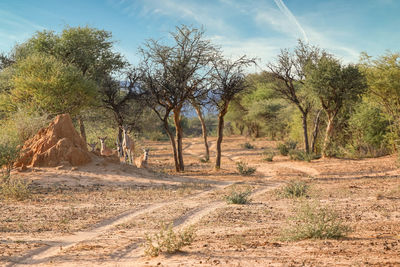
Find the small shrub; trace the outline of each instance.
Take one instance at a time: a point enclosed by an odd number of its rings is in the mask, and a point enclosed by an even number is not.
[[[246,176],[252,175],[256,170],[257,169],[253,167],[249,167],[246,163],[240,161],[236,163],[239,174]]]
[[[226,201],[230,204],[247,204],[251,202],[251,201],[249,198],[251,191],[249,190],[242,192],[238,192],[235,190],[234,190],[229,194],[231,195],[226,196]]]
[[[155,257],[159,255],[160,253],[164,252],[172,254],[178,251],[183,247],[191,244],[195,237],[195,233],[194,228],[190,227],[186,229],[181,232],[175,233],[172,228],[173,228],[172,222],[168,226],[162,223],[160,231],[152,236],[147,234],[146,235],[145,251],[145,255]]]
[[[299,150],[291,150],[290,149],[289,154],[291,160],[305,161],[309,162],[312,160],[317,159],[320,157],[312,153],[306,153],[305,151]]]
[[[209,158],[207,157],[203,157],[205,158],[200,158],[200,162],[203,163],[208,163],[209,162]]]
[[[288,155],[291,150],[295,150],[297,146],[297,142],[289,140],[284,143],[278,145],[278,147],[277,147],[281,155],[286,156]]]
[[[279,144],[277,147],[277,148],[279,151],[279,153],[283,156],[287,156],[289,152],[289,151],[288,147],[284,144]]]
[[[5,199],[12,199],[20,201],[30,198],[31,194],[31,192],[29,186],[30,183],[16,178],[11,178],[8,176],[4,176],[3,179],[2,183],[0,185],[0,195]]]
[[[265,161],[272,162],[273,160],[274,155],[275,157],[275,153],[271,151],[264,151],[263,154],[263,160]]]
[[[290,226],[283,231],[282,238],[286,240],[320,239],[338,239],[345,236],[350,230],[350,228],[342,223],[336,212],[330,208],[321,206],[315,203],[311,204],[307,203],[297,207],[295,215],[290,220]]]
[[[254,149],[255,147],[251,144],[248,142],[247,142],[243,144],[243,148],[248,149]]]
[[[0,143],[0,168],[1,168],[5,167],[5,170],[3,174],[5,176],[9,176],[14,163],[18,158],[19,156],[20,149],[17,143],[7,140],[1,140],[4,141]]]
[[[307,196],[307,194],[309,187],[305,182],[301,181],[290,181],[287,185],[286,184],[280,192],[279,190],[280,195],[286,198],[294,198],[303,197]]]

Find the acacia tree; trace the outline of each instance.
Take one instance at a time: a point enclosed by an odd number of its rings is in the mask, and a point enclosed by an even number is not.
[[[214,70],[212,76],[213,85],[212,86],[212,101],[215,105],[218,111],[218,126],[217,135],[218,133],[217,142],[217,150],[215,166],[216,169],[220,169],[221,161],[221,145],[223,140],[224,118],[228,110],[229,105],[236,95],[244,90],[247,86],[244,71],[250,64],[255,63],[255,59],[249,59],[243,56],[241,58],[235,61],[231,61],[220,57],[213,60]]]
[[[122,69],[128,65],[121,55],[113,50],[114,41],[111,40],[112,36],[111,32],[88,27],[66,27],[59,35],[53,31],[46,31],[37,32],[34,36],[24,43],[15,47],[12,57],[16,61],[22,60],[28,57],[32,54],[39,53],[52,56],[66,65],[71,65],[78,69],[82,76],[87,79],[95,82],[99,89],[103,78],[108,76]],[[86,141],[86,134],[83,120],[79,113],[75,114],[78,119],[80,126],[81,135]]]
[[[84,77],[76,67],[71,65],[67,65],[56,59],[55,57],[36,53],[31,55],[25,59],[19,60],[12,66],[12,73],[10,77],[10,88],[2,97],[1,105],[3,110],[14,111],[20,109],[24,109],[31,112],[37,111],[52,115],[69,112],[72,116],[79,114],[81,109],[89,105],[94,98],[96,91],[96,86],[94,82]]]
[[[145,87],[155,100],[151,103],[157,103],[164,108],[164,117],[169,109],[173,114],[173,118],[176,131],[176,150],[177,160],[175,163],[177,171],[184,171],[182,144],[183,131],[181,125],[181,113],[184,103],[191,97],[196,98],[202,94],[201,89],[198,85],[206,78],[211,68],[209,64],[216,51],[209,41],[204,39],[204,31],[197,29],[188,27],[184,25],[176,28],[176,32],[171,34],[173,41],[173,45],[164,45],[155,40],[148,40],[140,50],[143,58],[142,64],[147,82],[148,86]],[[171,141],[173,147],[175,142]]]
[[[317,61],[317,63],[310,68],[308,83],[311,89],[319,100],[321,105],[327,116],[327,124],[322,153],[323,157],[327,157],[327,150],[331,141],[332,134],[335,127],[334,121],[341,109],[347,104],[354,103],[366,89],[366,84],[364,75],[362,75],[358,67],[353,65],[344,66],[336,59],[330,56],[325,56]]]
[[[203,92],[202,96],[200,93],[197,97],[195,96],[189,96],[189,101],[191,105],[195,110],[202,127],[202,135],[205,148],[205,160],[208,161],[210,156],[209,147],[207,137],[207,129],[203,113],[203,107],[207,105],[209,103],[207,95],[210,90],[208,87],[209,84],[206,79],[202,85],[197,85],[199,86],[203,86],[202,90],[197,90],[197,92]]]
[[[174,160],[175,167],[176,171],[181,171],[176,147],[176,142],[172,133],[169,127],[168,120],[173,109],[173,107],[170,103],[166,98],[167,97],[166,93],[170,87],[168,76],[168,73],[166,73],[165,69],[158,69],[152,66],[151,62],[146,61],[142,63],[142,83],[140,87],[143,93],[143,99],[148,107],[154,111],[157,116],[162,122],[165,130],[170,140],[172,148]]]
[[[118,75],[120,76],[115,77],[108,75],[102,79],[100,90],[101,94],[101,100],[104,107],[112,112],[119,129],[118,136],[119,143],[122,143],[122,136],[123,126],[128,126],[128,128],[137,130],[139,122],[144,111],[145,103],[142,98],[141,88],[140,90],[141,73],[139,69],[135,68],[131,68]]]
[[[315,63],[325,52],[320,50],[318,47],[312,46],[299,41],[297,46],[292,53],[287,49],[283,49],[278,56],[275,63],[268,63],[267,67],[270,73],[272,74],[276,81],[275,85],[273,87],[274,91],[284,99],[293,104],[298,108],[302,115],[302,121],[305,151],[309,153],[308,131],[307,124],[308,116],[313,104],[312,103],[304,89],[307,73],[307,67],[310,65]]]
[[[370,100],[378,103],[393,122],[392,126],[397,136],[400,136],[400,81],[400,53],[387,52],[386,54],[374,59],[365,53],[362,55],[361,68],[366,77],[368,85],[368,93],[370,96]]]

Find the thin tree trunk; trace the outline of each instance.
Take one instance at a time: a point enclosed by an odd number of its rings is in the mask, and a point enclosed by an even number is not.
[[[311,152],[315,152],[316,153],[315,149],[315,145],[317,138],[319,128],[320,118],[320,117],[322,110],[321,108],[318,112],[314,122],[314,128],[312,136],[313,137],[312,142],[311,148]]]
[[[204,142],[205,148],[205,158],[207,162],[209,159],[209,148],[207,138],[207,131],[206,126],[202,113],[200,106],[195,103],[192,103],[195,109],[199,119],[201,123],[202,129],[202,134]]]
[[[170,139],[173,152],[173,154],[175,166],[176,171],[178,172],[180,171],[180,167],[178,159],[176,145],[174,137],[172,133],[169,128],[168,121],[168,116],[166,116],[163,121],[164,127],[166,131],[166,132]]]
[[[304,137],[305,149],[306,153],[309,153],[309,146],[308,135],[307,118],[308,113],[306,112],[302,112],[302,116],[303,128]]]
[[[86,144],[87,142],[87,140],[85,128],[84,121],[81,115],[78,115],[78,120],[79,124],[80,132],[82,138],[85,142]]]
[[[179,164],[179,171],[184,171],[183,152],[182,141],[183,133],[181,125],[180,116],[180,112],[181,112],[180,108],[177,108],[173,110],[174,114],[174,120],[176,131],[176,132],[177,152]]]
[[[218,134],[216,146],[217,151],[216,156],[216,158],[215,169],[219,170],[221,165],[221,146],[223,138],[224,122],[224,117],[227,111],[227,107],[228,105],[227,103],[224,108],[220,111],[220,113],[218,117],[218,131],[217,129]]]
[[[124,152],[122,147],[123,137],[123,125],[119,125],[118,129],[117,142],[118,143],[116,143],[119,154],[119,157],[121,157],[125,158]]]
[[[332,117],[328,115],[328,122],[326,130],[325,138],[324,139],[323,149],[322,153],[323,157],[327,157],[327,149],[330,142],[330,140],[333,128],[333,123],[334,117]]]

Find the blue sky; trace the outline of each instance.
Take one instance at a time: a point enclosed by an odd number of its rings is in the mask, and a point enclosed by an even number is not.
[[[298,38],[304,39],[329,51],[346,62],[357,62],[361,51],[365,51],[372,56],[383,55],[387,49],[398,53],[400,41],[400,1],[396,0],[205,0],[188,0],[184,1],[174,0],[30,0],[1,0],[0,5],[0,52],[7,52],[17,43],[21,43],[30,37],[34,32],[46,29],[58,32],[66,25],[73,26],[86,25],[111,31],[118,51],[125,55],[132,64],[138,64],[137,48],[147,39],[152,38],[158,39],[163,38],[168,39],[168,33],[174,31],[175,25],[186,24],[198,27],[204,26],[207,38],[221,46],[227,56],[236,57],[244,54],[261,59],[260,66],[264,65],[275,57],[281,48],[290,48],[295,46]]]

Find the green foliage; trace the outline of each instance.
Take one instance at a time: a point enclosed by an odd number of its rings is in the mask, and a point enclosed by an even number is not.
[[[194,228],[190,227],[186,229],[181,232],[175,233],[173,230],[173,225],[172,223],[167,226],[163,223],[159,232],[153,235],[146,234],[145,255],[153,257],[157,257],[160,253],[165,252],[170,254],[174,253],[178,251],[183,247],[191,244],[194,240],[195,236],[195,232]]]
[[[290,226],[282,232],[282,239],[288,240],[319,239],[338,239],[344,237],[350,230],[349,226],[344,225],[342,221],[334,210],[328,207],[322,206],[315,203],[306,203],[298,206],[295,211],[295,215],[290,220]]]
[[[305,182],[301,181],[297,181],[293,180],[294,181],[291,181],[287,184],[280,190],[279,191],[279,195],[280,195],[285,198],[293,198],[306,197],[309,189],[309,187]]]
[[[287,125],[287,112],[284,108],[288,105],[276,96],[273,92],[270,78],[268,73],[265,72],[260,74],[249,74],[246,79],[249,84],[249,88],[244,92],[237,96],[230,106],[225,119],[232,124],[236,132],[243,135],[245,130],[246,130],[248,134],[255,137],[262,136],[262,135],[271,137],[273,139],[284,136]]]
[[[256,168],[254,167],[250,167],[245,163],[241,161],[240,161],[236,163],[239,174],[246,176],[249,176],[256,172]]]
[[[232,204],[241,204],[239,205],[247,204],[251,202],[251,200],[249,197],[251,193],[251,191],[249,190],[244,191],[240,192],[241,191],[232,190],[231,192],[226,198],[227,203]]]
[[[3,110],[12,111],[20,109],[28,110],[32,113],[38,111],[54,115],[68,112],[72,115],[79,113],[82,108],[90,103],[94,97],[95,93],[95,84],[91,81],[85,78],[77,68],[71,65],[66,65],[52,56],[41,54],[33,54],[19,61],[13,67],[15,68],[12,83],[13,87],[9,92],[5,100],[9,101],[2,102]]]
[[[114,42],[111,40],[112,36],[111,32],[88,27],[71,27],[67,26],[62,32],[58,34],[53,31],[49,31],[45,30],[37,33],[25,43],[16,47],[16,58],[19,60],[33,54],[38,53],[50,55],[61,61],[67,65],[73,65],[79,70],[81,74],[90,79],[95,81],[99,81],[103,75],[123,68],[126,64],[121,55],[113,51],[113,46]]]
[[[380,108],[373,106],[371,102],[366,102],[370,100],[364,100],[361,104],[356,107],[348,122],[349,126],[349,131],[352,137],[351,142],[348,144],[347,149],[351,154],[357,157],[374,156],[381,156],[386,154],[390,151],[389,143],[390,145],[390,122],[385,116]]]
[[[297,145],[297,142],[290,140],[284,143],[278,144],[277,148],[279,151],[281,155],[286,156],[288,155],[290,151],[296,149]]]
[[[37,112],[30,113],[23,109],[19,109],[19,110],[9,116],[8,120],[5,123],[10,131],[14,132],[14,133],[18,138],[18,140],[22,143],[32,137],[42,128],[48,125],[49,121],[49,116],[46,114],[40,114]]]
[[[391,124],[396,132],[396,140],[400,135],[400,127],[398,119],[400,116],[400,102],[397,100],[400,99],[400,53],[387,52],[387,53],[375,59],[373,59],[364,52],[361,62],[361,66],[367,80],[369,101],[376,104],[385,111],[384,112],[389,119],[395,123]]]
[[[26,182],[21,179],[13,177],[12,178],[5,176],[4,175],[3,180],[0,184],[0,194],[2,198],[6,199],[22,201],[31,197],[31,191],[29,187],[30,183]]]
[[[263,157],[263,160],[265,161],[272,162],[273,160],[273,156],[274,158],[275,154],[273,151],[267,150],[262,153]]]
[[[252,143],[247,142],[243,144],[242,147],[246,149],[254,149],[255,148],[254,145],[250,144]]]
[[[301,150],[294,149],[289,151],[289,156],[291,160],[304,161],[310,162],[312,160],[320,158],[318,157],[320,156],[313,154],[315,153],[306,153],[305,151]]]
[[[0,169],[2,169],[4,177],[8,178],[12,169],[14,162],[18,159],[20,151],[20,143],[17,137],[14,132],[6,131],[8,129],[1,129],[0,134]],[[4,171],[3,169],[4,167],[5,169]]]

